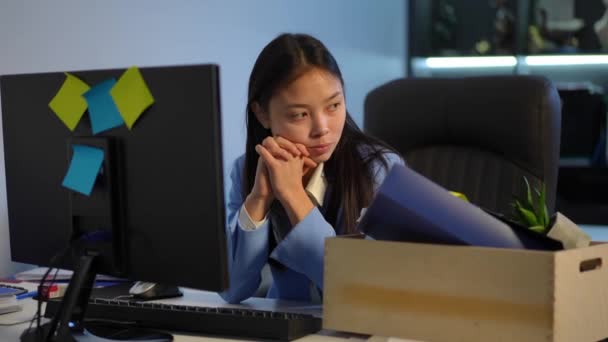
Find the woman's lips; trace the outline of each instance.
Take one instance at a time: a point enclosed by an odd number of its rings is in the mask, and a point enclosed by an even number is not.
[[[311,154],[316,155],[320,155],[325,153],[328,152],[331,146],[331,144],[321,144],[319,145],[308,147],[308,151],[309,150]]]

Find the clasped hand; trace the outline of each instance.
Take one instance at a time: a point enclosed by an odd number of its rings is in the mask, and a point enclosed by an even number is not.
[[[255,148],[259,156],[255,182],[253,192],[265,197],[275,197],[282,202],[288,201],[290,196],[304,190],[303,181],[304,176],[311,170],[316,168],[317,164],[311,159],[308,151],[304,145],[298,143],[294,143],[282,137],[268,137],[263,140],[262,144],[258,144]]]

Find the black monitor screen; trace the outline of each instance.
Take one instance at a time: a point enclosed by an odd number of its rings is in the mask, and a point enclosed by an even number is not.
[[[218,67],[214,65],[183,66],[140,68],[141,74],[155,101],[143,113],[130,129],[123,125],[93,134],[89,107],[72,132],[48,105],[66,81],[66,74],[61,72],[14,75],[5,75],[0,78],[10,242],[13,261],[48,266],[52,257],[86,237],[90,241],[78,253],[99,253],[96,272],[142,280],[218,291],[227,288],[227,271],[220,112]],[[90,197],[61,186],[69,167],[75,144],[100,148],[107,152]],[[126,69],[75,71],[69,73],[92,87],[110,79],[119,80]],[[75,267],[73,258],[68,257],[59,265],[65,268]]]

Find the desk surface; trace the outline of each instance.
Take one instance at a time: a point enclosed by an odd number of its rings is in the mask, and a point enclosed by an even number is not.
[[[239,305],[230,304],[224,303],[216,293],[187,289],[183,289],[184,297],[180,298],[166,299],[157,302],[191,305],[207,306],[214,305],[225,307],[244,307],[264,310],[279,310],[313,314],[318,315],[322,314],[320,305],[303,305],[302,303],[282,301],[262,298],[251,298]],[[24,330],[29,326],[29,321],[34,315],[36,310],[37,302],[30,298],[20,300],[23,306],[23,311],[8,314],[0,315],[0,341],[19,341],[19,337]],[[347,341],[351,342],[368,341],[366,337],[362,336],[323,330],[315,334],[309,335],[295,341],[300,342],[342,342]],[[174,333],[174,341],[181,342],[191,342],[214,341],[220,342],[233,341],[251,341],[244,339],[230,339],[191,334]],[[397,339],[374,339],[374,341],[384,341],[415,342],[409,340]],[[6,325],[14,322],[28,322],[25,323]]]

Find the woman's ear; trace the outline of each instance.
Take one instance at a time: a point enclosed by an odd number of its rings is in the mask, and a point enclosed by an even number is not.
[[[265,129],[270,129],[270,123],[269,114],[261,108],[261,107],[258,102],[253,102],[252,105],[252,110],[254,113],[257,119],[260,123]]]

